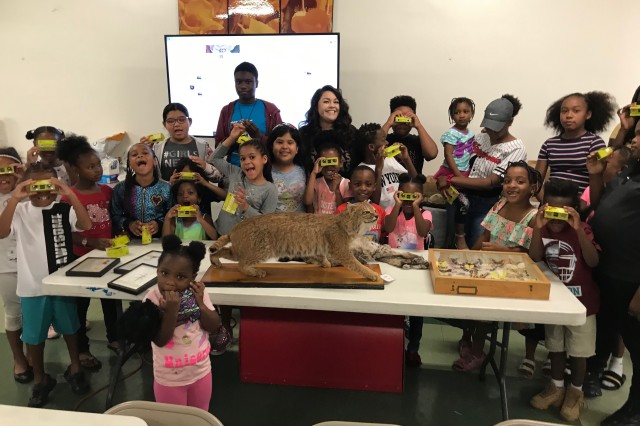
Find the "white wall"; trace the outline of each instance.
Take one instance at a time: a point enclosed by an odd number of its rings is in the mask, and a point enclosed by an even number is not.
[[[341,86],[349,102],[355,124],[387,119],[389,98],[398,94],[411,94],[418,100],[418,115],[436,139],[449,126],[446,111],[451,98],[464,95],[474,99],[479,110],[472,126],[476,132],[486,103],[506,92],[519,96],[524,106],[512,130],[528,144],[530,157],[535,158],[540,144],[551,133],[542,127],[545,110],[552,101],[569,92],[598,89],[613,93],[621,104],[627,102],[640,81],[637,38],[633,33],[640,10],[637,0],[600,1],[596,0],[336,0],[334,24],[341,36]],[[30,142],[23,138],[26,131],[38,125],[51,124],[95,139],[125,129],[133,140],[161,129],[161,112],[167,98],[163,35],[178,32],[177,0],[22,0],[0,2],[0,35],[4,45],[0,62],[0,146],[12,145],[25,154]],[[441,161],[442,155],[425,169],[432,172]]]

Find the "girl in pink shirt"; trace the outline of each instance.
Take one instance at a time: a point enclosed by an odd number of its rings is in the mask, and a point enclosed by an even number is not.
[[[209,357],[210,345],[208,337],[209,333],[217,331],[220,325],[220,319],[215,310],[203,283],[194,281],[205,253],[205,247],[201,242],[193,241],[187,246],[183,246],[181,241],[176,235],[167,235],[162,240],[163,252],[159,259],[157,271],[158,284],[147,293],[145,299],[158,306],[162,313],[161,322],[152,342],[154,378],[154,392],[157,402],[191,406],[208,410],[212,391],[212,377]]]
[[[412,178],[408,173],[404,173],[399,176],[399,186],[394,195],[395,204],[386,209],[384,228],[388,235],[389,245],[393,248],[425,250],[424,241],[432,227],[432,216],[430,212],[421,210],[420,205],[423,198],[422,189],[426,179],[423,175],[418,175]],[[419,367],[422,363],[418,352],[423,329],[423,317],[409,316],[408,321],[408,342],[405,354],[405,364],[409,367]],[[415,196],[415,200],[403,200],[405,195]]]

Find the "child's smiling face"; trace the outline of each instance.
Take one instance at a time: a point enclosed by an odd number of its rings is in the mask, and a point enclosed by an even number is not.
[[[197,191],[195,186],[196,184],[190,181],[182,181],[179,187],[176,195],[176,199],[177,203],[183,206],[190,206],[194,204],[199,204],[199,200]]]
[[[153,173],[154,166],[157,166],[150,147],[144,144],[135,144],[130,149],[128,154],[129,166],[137,175],[148,175],[149,173]]]
[[[11,192],[15,188],[17,181],[17,177],[12,174],[4,174],[0,176],[0,194],[7,194]],[[15,163],[15,160],[8,158],[4,157],[0,157],[0,167],[5,167]]]
[[[369,200],[375,190],[376,180],[374,171],[370,169],[353,171],[350,182],[350,187],[356,201],[361,202]]]
[[[239,150],[239,154],[241,167],[247,178],[251,181],[259,178],[262,174],[264,166],[268,161],[268,157],[266,155],[262,155],[254,146],[246,145],[248,146],[242,145]]]

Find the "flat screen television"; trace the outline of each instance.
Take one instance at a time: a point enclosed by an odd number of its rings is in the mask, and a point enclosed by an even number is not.
[[[258,83],[256,97],[276,104],[281,111],[282,120],[297,126],[303,120],[310,105],[310,100],[315,90],[327,84],[339,87],[339,33],[326,34],[271,34],[249,35],[165,35],[165,48],[169,101],[182,103],[186,106],[193,121],[190,131],[193,136],[214,137],[221,108],[237,98],[233,73],[236,66],[243,61],[254,63],[258,71]]]

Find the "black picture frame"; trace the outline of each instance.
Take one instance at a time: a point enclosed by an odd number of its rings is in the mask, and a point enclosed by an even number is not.
[[[120,258],[96,257],[88,257],[72,267],[64,273],[66,276],[81,277],[101,277],[105,274],[120,262]]]
[[[162,252],[157,250],[151,250],[133,259],[126,263],[120,265],[115,268],[114,272],[121,274],[125,274],[129,272],[141,264],[146,264],[152,266],[157,267],[157,261]]]
[[[140,294],[152,286],[157,282],[157,268],[154,266],[142,263],[137,266],[127,273],[120,276],[108,283],[108,288],[124,292],[129,294],[136,295]]]

